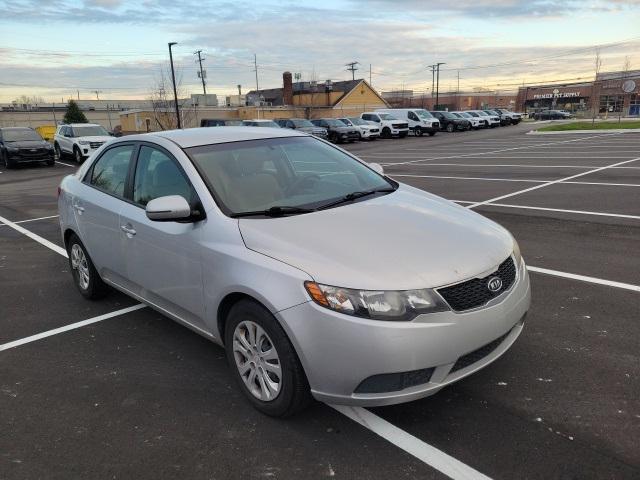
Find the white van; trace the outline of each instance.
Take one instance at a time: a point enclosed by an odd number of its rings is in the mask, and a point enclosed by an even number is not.
[[[389,113],[374,111],[376,112],[365,112],[360,115],[360,118],[364,120],[377,123],[380,127],[380,136],[383,138],[389,138],[395,136],[399,138],[403,138],[407,136],[409,131],[408,124],[405,120],[398,119],[397,117]]]
[[[398,119],[405,120],[408,124],[409,130],[413,132],[416,136],[421,136],[426,133],[433,137],[440,129],[440,125],[438,119],[434,117],[431,113],[424,109],[410,108],[408,109],[376,109],[376,112],[382,112],[392,114]]]

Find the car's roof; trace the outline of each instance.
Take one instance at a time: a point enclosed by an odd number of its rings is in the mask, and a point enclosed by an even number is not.
[[[73,123],[69,124],[63,124],[59,126],[69,126],[73,127],[82,126],[100,126],[102,125],[91,123]]]
[[[34,130],[33,128],[29,127],[0,127],[0,130],[4,131],[7,130]]]
[[[172,141],[181,147],[186,148],[203,145],[240,141],[299,136],[308,136],[294,130],[277,128],[240,126],[224,126],[214,128],[204,127],[179,130],[171,130],[149,133],[140,135],[141,138],[148,137],[160,137],[168,139]]]

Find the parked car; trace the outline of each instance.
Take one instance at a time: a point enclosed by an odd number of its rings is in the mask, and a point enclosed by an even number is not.
[[[0,129],[0,162],[8,169],[15,168],[18,163],[43,161],[48,165],[54,165],[54,150],[52,145],[41,137],[39,133],[30,128],[22,127],[5,127]]]
[[[201,119],[200,126],[203,127],[207,127],[230,126],[238,126],[242,125],[242,120],[222,119]]]
[[[505,118],[506,123],[516,125],[522,120],[522,115],[505,109],[499,108],[494,108],[493,111],[497,112],[500,116]]]
[[[390,138],[394,136],[399,138],[403,138],[407,136],[409,131],[408,122],[399,119],[393,115],[387,113],[371,112],[365,112],[360,115],[360,118],[364,120],[374,122],[379,125],[382,138]]]
[[[484,122],[478,117],[474,116],[467,112],[459,111],[454,112],[450,112],[454,115],[458,117],[469,121],[472,129],[476,130],[485,126]]]
[[[104,144],[113,138],[109,134],[100,124],[79,123],[77,124],[67,124],[58,126],[54,138],[54,148],[59,159],[66,154],[73,155],[76,162],[80,163]]]
[[[243,126],[265,127],[272,128],[281,128],[279,124],[272,120],[264,119],[254,119],[250,120],[243,120],[242,123]]]
[[[397,118],[407,122],[410,131],[414,132],[414,135],[421,136],[426,133],[433,137],[440,129],[440,125],[438,119],[434,117],[431,113],[423,109],[377,109],[376,112],[382,112],[391,114]]]
[[[327,130],[328,140],[334,143],[340,143],[347,142],[351,143],[359,140],[359,131],[353,127],[346,126],[344,123],[335,118],[325,118],[321,119],[315,119],[310,121],[318,127],[321,127]]]
[[[533,118],[536,120],[561,120],[570,119],[574,117],[569,113],[558,110],[546,110],[544,111],[535,112]]]
[[[346,126],[354,128],[358,130],[359,136],[359,140],[374,140],[380,137],[380,129],[378,125],[373,122],[369,122],[358,117],[350,118],[339,118],[337,119],[346,125]]]
[[[275,120],[281,128],[287,128],[300,131],[306,133],[316,136],[320,138],[327,139],[328,135],[327,129],[317,126],[312,123],[307,119],[289,118],[287,119],[277,119]]]
[[[262,413],[283,417],[304,408],[311,396],[328,403],[368,406],[397,404],[428,396],[490,364],[508,350],[522,331],[530,300],[529,276],[516,241],[506,229],[473,211],[385,176],[380,165],[369,164],[319,139],[287,128],[280,131],[243,127],[153,132],[116,139],[101,148],[74,174],[64,178],[58,191],[59,222],[73,281],[84,298],[99,299],[109,285],[146,304],[225,348],[232,374],[246,398]]]
[[[478,119],[480,123],[480,128],[488,128],[489,126],[489,121],[486,115],[481,115],[476,111],[472,110],[468,110],[464,112],[470,116]]]
[[[455,131],[465,131],[471,129],[471,122],[466,119],[457,117],[450,112],[442,111],[431,111],[431,113],[434,117],[438,119],[441,129],[451,133]]]
[[[487,126],[490,128],[494,128],[500,126],[501,123],[499,115],[495,114],[496,113],[491,114],[487,111],[483,110],[475,110],[472,112],[476,112],[480,117],[484,117],[487,122]]]

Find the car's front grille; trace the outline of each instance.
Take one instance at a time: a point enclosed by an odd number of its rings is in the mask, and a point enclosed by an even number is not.
[[[96,149],[103,145],[106,142],[90,142],[90,146],[92,149]]]
[[[511,330],[502,336],[491,342],[469,353],[458,358],[458,359],[450,371],[450,374],[467,367],[483,359],[495,350],[505,339],[511,331]]]
[[[396,123],[392,124],[392,126],[397,129],[401,129],[408,128],[408,124],[406,123]]]
[[[370,129],[369,132],[374,133],[380,132],[379,131],[379,129]]]
[[[486,304],[492,299],[506,291],[513,285],[516,277],[516,268],[512,257],[508,257],[505,261],[501,263],[496,271],[482,278],[476,278],[451,286],[438,289],[439,293],[451,307],[454,311],[462,311],[479,307]],[[501,282],[500,288],[495,289],[495,281],[494,284],[494,290],[489,289],[489,284],[494,278],[499,278]]]
[[[47,156],[48,151],[43,148],[21,148],[18,152],[18,156],[25,158],[38,158],[42,157]]]

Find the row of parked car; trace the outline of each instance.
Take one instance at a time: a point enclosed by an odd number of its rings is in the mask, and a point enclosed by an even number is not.
[[[408,109],[378,109],[374,111],[362,113],[359,117],[325,118],[309,120],[300,118],[255,119],[249,120],[201,119],[201,127],[226,126],[239,126],[237,125],[296,129],[336,143],[351,142],[381,138],[405,138],[410,132],[417,136],[427,135],[432,136],[441,131],[451,132],[518,124],[522,119],[521,115],[504,109],[459,111],[455,112],[441,111],[431,111],[407,108]]]

